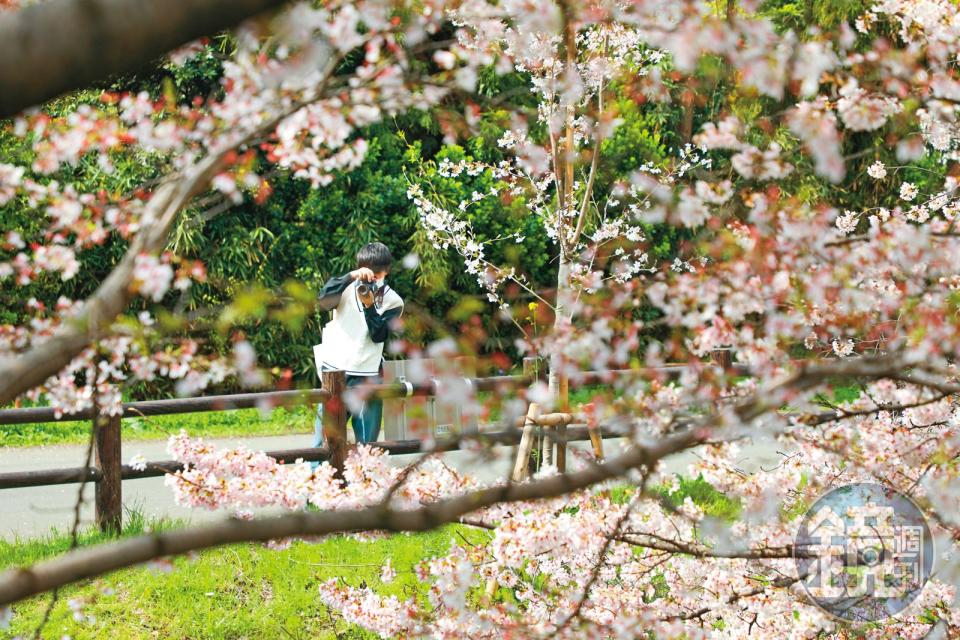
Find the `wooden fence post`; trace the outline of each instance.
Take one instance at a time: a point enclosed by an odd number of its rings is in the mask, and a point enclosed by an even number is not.
[[[95,431],[95,464],[100,476],[95,486],[95,518],[98,526],[102,532],[118,532],[122,530],[121,425],[121,417],[117,415],[106,415],[94,414],[93,427]]]
[[[330,463],[334,468],[336,477],[342,479],[347,448],[346,433],[347,411],[343,396],[346,387],[345,372],[338,370],[333,371],[325,371],[321,373],[321,387],[331,394],[324,404],[323,421],[322,425],[323,439],[330,452]]]
[[[730,348],[722,348],[711,351],[710,357],[711,361],[725,371],[728,371],[732,366],[732,353]]]

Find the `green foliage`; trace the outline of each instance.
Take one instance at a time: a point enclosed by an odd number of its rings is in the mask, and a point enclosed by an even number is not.
[[[164,64],[163,69],[170,75],[163,78],[160,85],[168,95],[173,91],[177,102],[188,102],[195,98],[218,99],[222,97],[223,92],[219,81],[223,72],[223,56],[234,49],[231,35],[224,35],[217,38],[215,43],[205,47],[183,64]],[[156,80],[147,85],[148,89],[156,87]]]
[[[622,121],[611,137],[601,143],[601,163],[597,181],[597,195],[604,195],[612,184],[644,164],[661,165],[669,154],[668,145],[678,141],[671,132],[673,121],[677,114],[659,107],[642,107],[630,99],[622,98],[616,102],[616,111]]]
[[[822,393],[814,395],[813,402],[828,408],[835,408],[846,403],[854,402],[860,398],[861,394],[861,390],[859,387],[840,380],[834,380],[830,387],[830,395]]]
[[[781,31],[792,30],[803,35],[810,27],[815,26],[826,30],[834,28],[842,22],[851,22],[868,10],[869,3],[862,0],[765,0],[760,7],[760,12],[771,18]]]

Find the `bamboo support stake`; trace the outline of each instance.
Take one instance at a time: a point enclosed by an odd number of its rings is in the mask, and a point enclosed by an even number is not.
[[[555,463],[559,473],[566,473],[566,468],[567,448],[566,444],[567,436],[567,422],[557,424],[556,428],[557,442]]]
[[[602,437],[601,436],[595,411],[595,407],[592,403],[584,405],[583,409],[585,414],[588,432],[595,457],[598,461],[602,461],[604,458]]]
[[[542,430],[542,446],[543,452],[541,460],[543,465],[550,466],[554,465],[554,447],[555,441],[553,428],[545,425],[540,425],[540,429]]]
[[[598,427],[588,425],[588,431],[595,457],[598,461],[602,461],[604,458],[602,439]]]
[[[553,464],[554,452],[553,453],[554,440],[552,437],[552,433],[547,427],[552,426],[547,423],[538,420],[539,446],[538,464],[541,466],[545,464],[549,466]],[[538,380],[542,378],[542,369],[545,361],[541,358],[524,358],[524,374]]]
[[[538,415],[534,420],[535,424],[546,427],[556,427],[560,425],[565,425],[576,422],[586,423],[587,419],[586,416],[567,413],[550,413]],[[516,418],[513,425],[518,428],[524,426],[529,418],[520,416]]]
[[[530,403],[519,446],[512,476],[512,480],[516,482],[522,481],[528,478],[529,474],[529,458],[533,447],[536,427],[536,419],[539,413],[539,405],[536,403]]]

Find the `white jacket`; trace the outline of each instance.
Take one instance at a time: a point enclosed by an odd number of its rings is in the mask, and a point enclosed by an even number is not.
[[[372,339],[369,324],[382,324],[381,318],[386,314],[388,320],[393,320],[402,313],[403,299],[387,285],[375,297],[374,305],[366,310],[357,293],[357,281],[352,281],[343,290],[330,322],[326,324],[322,332],[321,343],[313,348],[318,372],[332,369],[343,370],[347,375],[362,376],[373,376],[378,375],[383,357],[385,335],[379,342]],[[368,324],[368,314],[372,317]],[[387,313],[393,310],[398,312]]]

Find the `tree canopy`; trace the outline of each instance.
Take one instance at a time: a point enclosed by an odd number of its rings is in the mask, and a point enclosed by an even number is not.
[[[378,448],[357,447],[344,468],[280,463],[259,452],[218,450],[184,433],[171,439],[171,452],[184,468],[167,478],[179,503],[197,508],[287,507],[290,515],[149,536],[76,553],[0,577],[0,604],[161,556],[224,544],[326,534],[381,535],[457,522],[491,532],[488,544],[458,544],[444,557],[425,559],[418,574],[430,597],[403,601],[347,579],[322,584],[317,599],[349,621],[385,637],[673,638],[954,636],[957,632],[958,442],[957,186],[960,19],[951,0],[763,2],[350,1],[292,4],[270,21],[247,22],[234,33],[194,42],[134,75],[111,77],[14,117],[0,139],[1,286],[6,298],[0,331],[0,399],[48,402],[60,411],[117,412],[123,395],[196,394],[212,388],[312,383],[308,347],[317,337],[316,285],[350,268],[354,251],[370,239],[386,240],[401,259],[390,278],[411,304],[395,357],[483,355],[485,371],[503,369],[530,352],[549,358],[549,378],[521,391],[518,404],[565,410],[594,429],[601,424],[624,439],[622,451],[571,462],[569,471],[544,464],[533,480],[482,483],[443,464],[438,451],[405,468],[393,467]],[[938,550],[934,573],[922,562],[908,578],[890,566],[910,554],[890,546],[897,515],[874,499],[895,494],[923,519],[921,548]],[[628,371],[588,402],[569,406],[568,386],[588,371]],[[512,426],[509,403],[464,388],[448,400]],[[869,484],[883,487],[840,515],[821,507],[833,490]],[[738,466],[744,446],[784,452],[778,466],[749,473]],[[846,547],[808,541],[813,524],[844,527]],[[693,481],[725,506],[711,512],[683,491]],[[457,435],[482,464],[497,454],[468,433]],[[666,461],[694,452],[686,476],[664,472]],[[728,351],[736,366],[714,367],[705,360],[716,350]]]

